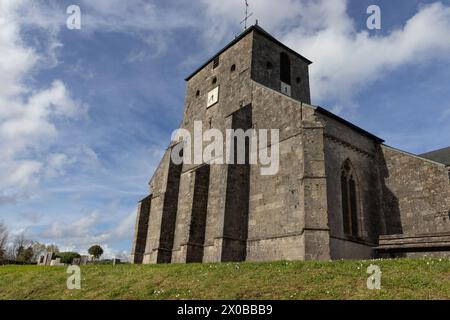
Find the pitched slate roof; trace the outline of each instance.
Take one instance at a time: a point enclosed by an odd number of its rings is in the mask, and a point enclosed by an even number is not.
[[[446,147],[448,148],[445,148],[430,152],[419,155],[422,157],[431,160],[448,165],[450,166],[450,147]]]
[[[378,142],[379,143],[384,143],[385,141],[384,140],[365,130],[348,121],[333,113],[317,105],[316,110],[316,111],[333,119],[356,131],[363,135],[368,137]]]

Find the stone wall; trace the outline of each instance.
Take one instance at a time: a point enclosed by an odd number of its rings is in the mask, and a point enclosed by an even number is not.
[[[160,255],[160,249],[164,249],[160,245],[161,227],[165,200],[168,183],[170,158],[170,148],[165,153],[150,182],[150,189],[152,193],[151,201],[152,203],[150,211],[148,232],[147,233],[146,246],[143,263],[156,263],[161,260]]]
[[[227,183],[228,167],[223,165],[212,165],[210,169],[210,183],[206,225],[205,234],[205,244],[203,262],[220,262],[222,255],[222,244],[224,225],[224,221],[226,197]]]
[[[205,165],[196,170],[195,175],[195,182],[193,199],[192,214],[190,225],[186,262],[203,262],[205,237],[206,221],[208,201],[210,173],[210,165]]]
[[[195,170],[184,172],[181,176],[178,200],[178,204],[176,217],[176,221],[174,233],[174,239],[172,257],[172,263],[178,263],[185,262],[187,254],[187,247],[189,240],[190,220],[191,220],[193,205],[193,197],[195,185],[195,179],[196,177]]]
[[[388,224],[387,234],[419,235],[446,232],[450,232],[450,181],[448,169],[445,165],[421,158],[383,145],[382,151],[386,169],[384,173],[384,210]]]
[[[203,262],[203,250],[205,239],[205,232],[209,189],[210,169],[210,165],[202,165],[192,171],[184,173],[181,178],[178,202],[178,210],[176,218],[176,223],[172,256],[172,262],[176,263],[189,262]]]
[[[149,220],[151,206],[151,202],[152,196],[150,195],[141,201],[138,206],[133,245],[131,254],[133,263],[138,264],[142,263],[145,252]]]
[[[280,160],[279,171],[276,175],[262,176],[260,170],[260,166],[250,166],[250,188],[249,221],[247,259],[253,261],[288,259],[301,259],[305,256],[301,240],[304,223],[304,217],[300,197],[300,187],[302,154],[301,133],[301,106],[299,102],[289,98],[276,91],[254,82],[253,119],[253,128],[258,129],[280,129]],[[270,144],[269,150],[265,150],[270,154],[272,149]]]
[[[249,155],[250,151],[249,146],[250,141],[246,138],[245,145],[245,160],[243,164],[238,164],[237,149],[238,151],[238,142],[235,137],[233,145],[234,153],[234,164],[228,165],[227,184],[224,218],[223,237],[223,245],[221,261],[245,261],[246,257],[246,248],[248,233],[249,201],[250,172]],[[232,129],[236,130],[240,129],[246,131],[252,128],[252,105],[250,104],[240,109],[232,115]]]
[[[371,247],[376,246],[378,242],[378,237],[384,226],[384,222],[381,215],[381,196],[380,181],[378,171],[378,143],[371,138],[367,137],[343,124],[324,115],[320,116],[325,126],[325,148],[329,224],[333,259],[350,258],[370,258],[374,255]],[[358,237],[352,237],[344,233],[341,190],[341,175],[345,161],[350,161],[356,176],[358,207]]]
[[[303,157],[302,168],[303,176],[301,182],[301,192],[300,196],[303,201],[305,224],[304,235],[305,260],[330,260],[330,235],[328,211],[328,204],[326,168],[324,125],[318,116],[314,108],[307,105],[302,105],[302,129]]]
[[[263,176],[260,172],[260,166],[251,166],[249,225],[249,235],[247,253],[247,259],[251,261],[278,260],[285,259],[291,260],[312,259],[329,259],[329,241],[328,234],[324,167],[323,150],[321,142],[323,138],[322,127],[316,121],[312,107],[290,98],[277,91],[254,82],[253,119],[254,123],[253,127],[257,129],[279,129],[280,141],[279,147],[280,153],[279,171],[276,175]],[[270,145],[268,152],[271,153],[274,146]]]

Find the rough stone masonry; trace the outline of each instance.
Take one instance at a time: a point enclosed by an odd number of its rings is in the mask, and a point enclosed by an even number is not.
[[[150,195],[139,203],[132,253],[134,264],[244,261],[358,259],[385,256],[445,255],[450,252],[450,190],[449,163],[442,162],[443,152],[435,160],[432,153],[421,157],[386,146],[383,140],[321,108],[310,105],[309,73],[310,61],[282,44],[258,26],[252,26],[186,79],[187,89],[182,128],[192,132],[195,120],[223,132],[227,129],[279,129],[279,172],[274,175],[262,176],[258,165],[174,164],[171,160],[171,151],[178,143],[171,142],[150,182]]]

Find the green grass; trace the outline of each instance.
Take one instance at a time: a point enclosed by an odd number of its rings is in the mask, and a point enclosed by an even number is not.
[[[450,259],[400,259],[396,260],[316,262],[233,263],[223,264],[153,265],[148,266],[134,265],[122,265],[114,266],[102,265],[81,267],[81,290],[67,290],[66,283],[68,275],[64,267],[15,266],[0,266],[0,299],[163,299],[450,299]],[[367,267],[371,264],[379,265],[382,272],[382,289],[373,291],[367,289]]]

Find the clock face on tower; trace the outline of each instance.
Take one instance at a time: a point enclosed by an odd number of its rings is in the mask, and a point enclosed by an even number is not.
[[[219,86],[217,86],[217,87],[213,89],[208,93],[207,102],[207,106],[208,108],[216,104],[219,100]]]

